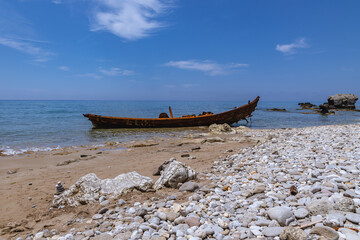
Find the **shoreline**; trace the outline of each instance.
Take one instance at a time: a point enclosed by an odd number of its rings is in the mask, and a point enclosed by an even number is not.
[[[155,181],[158,177],[152,176],[153,169],[172,157],[188,165],[198,172],[200,177],[196,181],[201,189],[194,194],[190,192],[182,193],[175,189],[166,188],[152,193],[130,193],[122,197],[128,203],[121,209],[115,201],[110,202],[109,208],[113,208],[120,213],[127,210],[137,201],[136,208],[146,203],[156,211],[160,210],[148,202],[153,200],[169,202],[168,197],[175,196],[176,202],[185,208],[196,204],[208,210],[195,210],[196,214],[204,221],[216,222],[217,216],[211,216],[208,212],[220,211],[219,217],[228,221],[246,217],[246,212],[253,213],[255,219],[265,221],[266,225],[238,226],[226,225],[219,234],[231,235],[239,231],[249,237],[265,237],[267,228],[280,227],[283,231],[285,226],[270,225],[268,211],[276,206],[290,208],[293,219],[286,226],[295,226],[311,223],[318,214],[309,209],[309,205],[325,197],[332,199],[328,204],[333,209],[339,198],[343,201],[347,201],[352,208],[340,209],[345,215],[360,208],[360,192],[357,188],[359,181],[360,166],[353,164],[360,160],[359,143],[360,124],[343,124],[296,128],[274,129],[243,129],[232,134],[198,135],[176,139],[161,138],[150,141],[139,141],[128,145],[126,149],[117,149],[119,145],[109,146],[109,150],[87,149],[71,152],[51,152],[26,156],[5,157],[0,160],[7,159],[5,166],[1,166],[0,176],[3,184],[0,189],[0,203],[5,209],[0,221],[4,236],[12,237],[25,236],[30,233],[35,234],[45,229],[57,229],[59,236],[69,232],[74,227],[80,236],[95,222],[91,218],[100,208],[100,204],[91,204],[74,208],[67,207],[60,210],[49,211],[57,181],[62,181],[67,188],[83,176],[93,171],[100,179],[113,178],[121,173],[136,171],[142,175],[150,177]],[[234,201],[241,201],[241,207],[235,212],[221,208],[212,209],[210,202],[217,198],[215,206],[222,206]],[[300,217],[294,213],[303,209],[307,210],[307,216]],[[202,142],[208,138],[219,138],[225,140],[214,142]],[[347,219],[344,226],[360,229]],[[289,189],[295,185],[299,193],[292,195]],[[196,202],[189,200],[196,195],[202,196]],[[83,221],[67,225],[68,221],[83,219]],[[304,228],[309,235],[314,225]],[[319,220],[327,227],[324,214]],[[186,153],[197,158],[180,157]],[[18,169],[9,175],[6,171]],[[9,220],[14,226],[7,226]],[[112,230],[105,233],[116,234]],[[335,234],[345,234],[340,231]]]
[[[198,127],[196,128],[192,128],[189,132],[179,136],[176,136],[176,133],[182,132],[175,128],[175,132],[173,127],[168,133],[166,137],[162,136],[148,136],[134,140],[118,141],[115,140],[111,141],[105,141],[97,143],[92,144],[74,145],[65,146],[61,147],[60,145],[54,146],[35,146],[17,149],[12,148],[8,146],[1,146],[6,148],[0,149],[0,162],[2,158],[17,156],[32,155],[41,154],[49,152],[65,151],[80,151],[88,149],[110,149],[114,146],[118,146],[122,147],[137,142],[141,142],[156,139],[168,138],[171,139],[180,139],[185,138],[192,135],[200,135],[208,133],[208,127]],[[291,129],[300,129],[317,127],[336,126],[356,125],[360,124],[360,121],[355,123],[342,123],[317,125],[313,126],[293,127],[266,128],[253,128],[241,125],[233,128],[245,127],[255,131],[260,130],[268,130]],[[188,129],[187,127],[182,129]]]

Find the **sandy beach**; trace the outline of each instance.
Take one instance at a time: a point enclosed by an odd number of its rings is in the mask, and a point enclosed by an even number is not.
[[[49,211],[54,196],[56,182],[61,181],[65,187],[69,187],[81,177],[89,173],[95,173],[100,179],[113,178],[120,174],[135,171],[142,175],[150,177],[155,181],[158,177],[152,175],[153,169],[172,157],[189,165],[198,172],[205,172],[209,170],[215,160],[225,157],[231,153],[239,151],[242,147],[253,144],[250,139],[244,140],[229,140],[240,134],[229,134],[215,135],[223,142],[202,143],[206,139],[213,139],[214,136],[206,134],[177,138],[161,138],[145,141],[141,141],[124,144],[106,143],[104,147],[72,148],[47,152],[40,152],[14,156],[1,157],[0,176],[2,184],[0,188],[0,203],[2,207],[0,218],[0,226],[5,237],[25,236],[30,233],[35,233],[45,226],[65,231],[71,228],[67,223],[72,220],[80,213],[86,212],[89,216],[98,209],[98,204],[79,208],[70,208],[60,211]],[[159,194],[165,197],[177,191],[172,189],[165,189],[152,194],[141,194],[135,199],[140,200],[148,199]],[[6,230],[6,226],[20,226],[20,232]],[[123,197],[131,199],[132,195]]]
[[[289,240],[324,239],[359,239],[360,207],[359,172],[360,146],[360,124],[352,125],[335,125],[301,128],[271,129],[256,130],[252,129],[231,129],[232,133],[202,134],[176,139],[156,139],[143,142],[135,142],[124,145],[110,145],[102,149],[86,149],[57,151],[24,156],[3,157],[1,197],[2,213],[1,217],[2,239],[97,239],[193,239],[285,239]],[[158,177],[152,176],[153,169],[173,157],[197,172],[197,178],[174,187],[163,187],[159,190],[143,192],[135,190],[130,193],[113,198],[101,197],[93,203],[72,207],[65,204],[50,209],[57,181],[62,181],[67,188],[81,177],[91,172],[102,178],[113,178],[119,174],[135,171],[156,181]],[[65,196],[73,190],[69,190],[59,196]],[[168,168],[161,172],[161,179]]]

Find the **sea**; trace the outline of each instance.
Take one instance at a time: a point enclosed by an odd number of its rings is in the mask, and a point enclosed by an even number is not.
[[[90,113],[108,116],[154,118],[163,112],[167,112],[170,105],[175,117],[191,114],[198,114],[205,111],[216,113],[227,111],[247,103],[248,102],[222,101],[93,101],[78,101],[12,100],[0,100],[0,152],[4,155],[10,155],[19,154],[30,151],[49,151],[53,149],[60,149],[72,146],[86,145],[91,146],[100,146],[106,142],[128,142],[136,140],[144,140],[159,137],[179,137],[196,132],[206,131],[206,127],[161,129],[93,129],[90,121],[82,115],[86,113]],[[311,110],[299,110],[298,102],[268,102],[260,100],[257,108],[248,122],[242,120],[233,126],[245,126],[256,129],[285,128],[340,124],[351,124],[360,122],[360,112],[350,111],[338,111],[336,115],[329,115],[311,114]],[[267,111],[272,108],[285,108],[287,112]],[[312,102],[317,105],[321,102]]]

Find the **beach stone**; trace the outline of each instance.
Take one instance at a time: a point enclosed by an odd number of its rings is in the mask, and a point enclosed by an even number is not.
[[[196,172],[192,169],[183,163],[179,162],[174,159],[169,159],[171,160],[168,160],[163,163],[161,168],[164,169],[161,174],[160,178],[158,179],[154,185],[154,188],[157,190],[163,188],[161,187],[166,187],[177,188],[177,187],[179,183],[183,183],[185,182],[196,178]]]
[[[335,209],[345,212],[355,212],[356,209],[354,203],[353,199],[346,197],[339,197],[334,199],[335,202],[334,207],[335,205]]]
[[[333,206],[327,199],[321,199],[319,200],[313,200],[308,206],[307,204],[307,208],[311,214],[317,216],[315,215],[320,215],[325,216],[331,209],[332,211],[334,207]]]
[[[270,208],[268,211],[268,217],[269,215],[270,219],[275,220],[281,225],[279,226],[285,226],[289,224],[293,219],[293,215],[290,209],[291,208],[286,207],[276,206],[277,207]]]
[[[179,217],[175,219],[173,223],[176,225],[183,224],[185,220],[185,217],[181,216],[179,216]]]
[[[101,214],[96,214],[94,215],[93,215],[92,219],[97,220],[102,218],[104,216]]]
[[[101,214],[103,214],[107,212],[108,210],[108,208],[104,207],[105,208],[101,208],[98,213]]]
[[[168,220],[172,222],[179,216],[173,209],[169,208],[159,208],[158,212],[157,213],[159,218],[163,220]]]
[[[347,240],[360,240],[360,235],[359,237],[358,233],[350,229],[344,228],[340,228],[338,231],[345,235],[346,239]]]
[[[122,206],[126,204],[126,201],[122,199],[119,199],[117,203],[119,205],[117,206]]]
[[[218,134],[231,132],[233,131],[230,125],[226,123],[222,124],[212,124],[209,126],[209,130],[210,134]]]
[[[184,223],[188,225],[190,227],[196,226],[196,227],[200,226],[200,218],[197,216],[195,216],[191,215],[193,216],[188,216],[184,219]]]
[[[44,234],[43,232],[39,232],[35,234],[34,239],[37,240],[42,239]]]
[[[305,231],[299,228],[295,227],[288,227],[284,228],[280,235],[280,240],[305,240],[307,239],[307,235]]]
[[[267,227],[261,232],[265,235],[264,236],[268,237],[272,237],[279,236],[283,230],[285,228],[281,227]]]
[[[201,239],[202,239],[206,238],[207,234],[205,230],[205,229],[198,228],[200,229],[196,230],[195,235],[197,237]]]
[[[65,240],[75,240],[74,236],[72,236],[74,235],[70,233],[68,234],[67,234],[64,236]]]
[[[142,191],[146,191],[152,188],[153,182],[151,178],[147,177],[141,175],[136,172],[129,172],[131,173],[121,174],[113,179],[105,179],[101,180],[93,173],[88,174],[82,177],[73,185],[70,188],[59,195],[55,195],[52,205],[53,207],[57,207],[62,205],[77,206],[81,204],[87,204],[92,202],[96,202],[101,196],[108,196],[114,198],[123,194],[128,193],[136,189]]]
[[[149,212],[144,208],[139,208],[135,210],[135,215],[138,216],[143,217]]]
[[[334,227],[340,227],[344,226],[345,220],[346,222],[346,218],[344,214],[345,213],[337,212],[330,212],[326,217],[325,221],[323,222],[325,226]]]
[[[97,240],[110,240],[114,239],[110,234],[106,233],[102,233],[99,235],[97,235],[92,239]]]
[[[326,239],[331,240],[335,240],[339,239],[339,234],[333,229],[329,227],[323,226],[315,226],[315,227],[311,229],[310,233],[312,234],[316,234],[326,238]]]
[[[102,206],[106,206],[110,204],[109,200],[103,200],[105,201],[101,201],[100,204]]]
[[[347,213],[346,215],[346,219],[351,222],[358,224],[360,223],[360,214],[356,213]]]
[[[189,181],[190,182],[185,182],[184,185],[183,183],[179,189],[179,191],[186,191],[193,192],[197,190],[198,188],[199,190],[199,185],[197,183]]]
[[[160,166],[155,167],[152,173],[153,176],[160,176],[162,170],[161,166],[162,168],[161,164]]]
[[[44,238],[48,238],[52,236],[53,234],[47,229],[46,228],[43,232],[43,236]]]
[[[85,237],[90,237],[94,236],[94,230],[91,229],[91,230],[84,231],[83,234]]]
[[[257,184],[253,190],[252,193],[253,194],[263,193],[266,189],[266,186],[263,184]]]
[[[297,209],[294,213],[295,217],[298,219],[302,219],[309,215],[309,211],[304,208],[301,208]]]
[[[263,235],[261,231],[260,232],[261,228],[262,227],[256,226],[252,225],[254,226],[250,226],[249,228],[252,233],[256,236],[259,237],[257,236],[261,236]]]
[[[212,138],[203,139],[201,143],[212,143],[225,142],[225,139],[218,137],[210,137]]]

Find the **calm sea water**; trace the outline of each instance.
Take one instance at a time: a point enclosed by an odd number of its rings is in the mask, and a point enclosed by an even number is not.
[[[201,128],[181,129],[120,129],[98,130],[92,129],[91,122],[82,116],[83,113],[91,113],[110,116],[135,117],[158,117],[159,113],[168,111],[169,104],[173,108],[174,117],[188,114],[199,113],[206,111],[217,113],[229,110],[236,106],[244,105],[246,102],[210,102],[200,101],[196,102],[178,101],[169,102],[161,101],[0,101],[0,150],[8,154],[19,153],[28,150],[49,150],[53,148],[88,144],[97,145],[109,141],[117,141],[124,142],[132,140],[147,139],[156,136],[178,136],[201,130]],[[260,100],[258,109],[254,112],[250,122],[241,121],[236,125],[243,125],[253,128],[285,128],[336,124],[353,123],[359,123],[360,112],[341,112],[337,115],[324,116],[316,114],[302,114],[303,110],[296,110],[298,107],[296,102],[265,102]],[[289,112],[270,112],[265,109],[274,108],[286,108]]]

